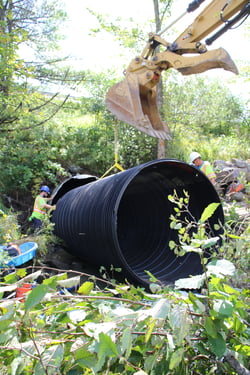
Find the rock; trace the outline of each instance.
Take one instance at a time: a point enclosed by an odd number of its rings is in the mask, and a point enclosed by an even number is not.
[[[250,181],[250,165],[249,161],[239,160],[241,159],[232,158],[231,162],[220,160],[216,160],[214,163],[214,167],[216,174],[216,183],[222,187],[227,188],[231,182],[235,181],[239,181],[245,184],[245,183]]]
[[[250,169],[248,170],[247,171],[247,172],[245,176],[247,182],[250,182]]]
[[[250,182],[250,160],[246,160],[246,161],[234,158],[232,158],[231,162],[227,161],[219,160],[214,161],[214,168],[216,175],[216,183],[215,187],[219,195],[224,198],[228,202],[232,202],[234,201],[243,203],[249,201],[249,193],[247,188],[245,188],[246,184]],[[239,185],[243,183],[243,189],[233,192],[229,194],[230,188],[234,182]]]
[[[214,163],[214,168],[217,170],[224,170],[222,169],[233,167],[233,164],[230,162],[222,160],[216,160]]]
[[[239,176],[239,172],[235,169],[230,167],[225,167],[225,168],[216,173],[216,181],[221,185],[227,185],[233,181]]]
[[[243,192],[237,192],[232,194],[231,194],[227,196],[227,200],[230,201],[242,202],[244,200],[244,196]]]
[[[70,165],[72,166],[69,166],[68,170],[71,175],[81,174],[82,172],[82,168],[78,166],[74,165]]]
[[[238,168],[247,168],[247,164],[249,164],[245,161],[237,159],[232,159],[232,161],[233,165],[234,165]]]
[[[75,261],[75,257],[63,249],[58,246],[56,248],[56,246],[51,248],[48,252],[44,261],[52,266],[62,269],[67,269],[71,268],[72,263]]]

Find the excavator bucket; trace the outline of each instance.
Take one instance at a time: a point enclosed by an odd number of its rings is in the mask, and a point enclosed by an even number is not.
[[[171,140],[170,131],[168,125],[164,122],[160,118],[156,102],[156,86],[149,89],[139,83],[138,74],[127,73],[126,78],[120,82],[111,87],[108,92],[106,98],[106,104],[108,108],[118,119],[127,123],[135,127],[140,131],[157,138]]]
[[[118,119],[127,123],[135,127],[142,132],[156,138],[171,140],[170,130],[166,122],[162,121],[159,114],[156,102],[156,89],[157,83],[153,77],[154,73],[145,67],[144,60],[137,69],[137,58],[131,62],[127,70],[126,78],[122,81],[116,84],[110,88],[106,96],[106,104],[109,109]],[[168,66],[177,70],[183,75],[198,74],[211,69],[222,68],[237,74],[237,68],[230,56],[222,47],[196,56],[184,56],[175,54],[167,50],[158,56],[168,62]],[[155,71],[157,67],[155,64]]]

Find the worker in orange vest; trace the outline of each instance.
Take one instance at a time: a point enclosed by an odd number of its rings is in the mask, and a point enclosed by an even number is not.
[[[36,198],[34,204],[32,215],[30,216],[29,221],[32,221],[34,224],[35,230],[41,229],[43,219],[44,219],[47,212],[47,210],[53,210],[57,207],[54,205],[50,205],[46,202],[48,201],[52,199],[53,199],[53,197],[49,197],[50,193],[50,190],[48,186],[44,185],[40,187],[40,193]]]

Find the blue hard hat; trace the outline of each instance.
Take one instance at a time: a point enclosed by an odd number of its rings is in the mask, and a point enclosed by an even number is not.
[[[41,186],[40,191],[43,191],[47,193],[48,194],[50,194],[50,190],[48,186],[44,185],[45,186]]]

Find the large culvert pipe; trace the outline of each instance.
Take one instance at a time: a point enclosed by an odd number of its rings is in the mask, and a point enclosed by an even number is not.
[[[149,162],[111,176],[91,182],[68,191],[57,200],[57,207],[53,216],[56,234],[64,240],[68,246],[69,251],[88,263],[100,266],[105,266],[108,270],[111,265],[122,268],[122,275],[130,281],[147,287],[149,283],[149,278],[145,271],[147,270],[163,283],[168,285],[177,279],[201,273],[200,258],[194,253],[190,253],[182,257],[177,257],[169,247],[169,240],[177,241],[177,234],[175,230],[170,229],[170,215],[175,212],[173,205],[168,199],[168,195],[176,191],[179,196],[183,196],[183,190],[187,191],[190,196],[189,207],[190,213],[194,218],[199,219],[204,209],[211,203],[220,201],[217,193],[213,186],[204,174],[195,168],[181,161],[161,159]],[[208,220],[214,236],[220,234],[222,230],[214,229],[214,224],[224,225],[223,207],[219,206],[214,215]],[[191,220],[188,213],[183,219]]]

